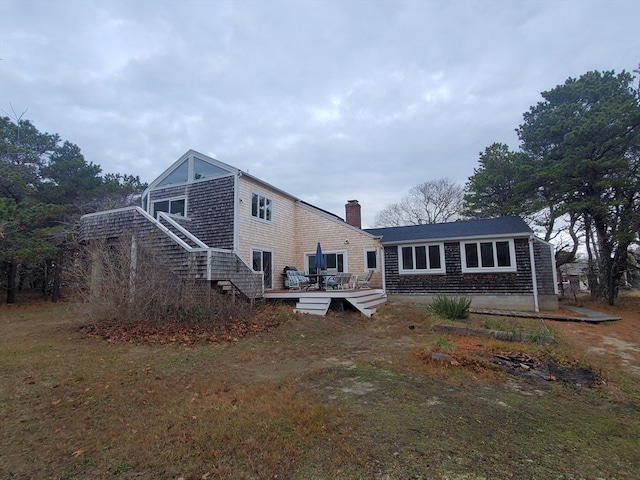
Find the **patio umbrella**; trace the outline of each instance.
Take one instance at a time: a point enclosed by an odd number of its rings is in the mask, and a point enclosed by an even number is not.
[[[317,270],[318,278],[319,288],[322,288],[322,277],[321,272],[325,267],[325,263],[320,242],[318,242],[316,252],[314,265]]]

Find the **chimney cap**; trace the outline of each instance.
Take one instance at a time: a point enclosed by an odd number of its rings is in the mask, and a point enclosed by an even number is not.
[[[348,200],[347,203],[359,203],[357,199],[353,200]]]

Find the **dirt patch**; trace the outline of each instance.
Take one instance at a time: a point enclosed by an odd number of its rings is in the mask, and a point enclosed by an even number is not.
[[[581,367],[573,367],[560,365],[554,362],[546,362],[525,353],[502,352],[493,355],[493,363],[505,371],[514,376],[521,377],[534,382],[546,382],[553,381],[576,387],[593,387],[601,383],[594,372],[590,369]]]
[[[571,349],[579,352],[589,358],[597,358],[597,362],[613,369],[621,369],[640,376],[640,292],[626,292],[616,300],[616,304],[612,306],[591,300],[585,296],[577,298],[577,302],[566,302],[582,307],[620,317],[621,320],[594,325],[581,323],[569,323],[549,321],[548,324],[557,332],[566,344],[571,345]]]

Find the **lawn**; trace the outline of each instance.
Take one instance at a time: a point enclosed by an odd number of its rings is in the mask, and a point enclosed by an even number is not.
[[[495,339],[444,335],[431,329],[436,322],[424,307],[389,305],[369,319],[350,311],[331,311],[327,318],[293,314],[289,305],[255,307],[256,318],[269,319],[267,330],[249,328],[213,341],[206,334],[194,339],[180,333],[165,341],[157,336],[106,338],[91,334],[87,318],[72,304],[32,304],[25,306],[0,306],[0,413],[2,424],[0,451],[0,479],[460,479],[632,479],[640,469],[640,296],[624,300],[624,320],[600,325],[544,322],[557,341],[552,344],[502,342]],[[593,382],[582,383],[570,375],[532,376],[527,368],[507,370],[495,362],[495,354],[534,359],[555,372],[590,372]],[[446,353],[453,361],[433,360],[431,352]],[[508,328],[523,320],[507,319]],[[532,331],[538,325],[517,325]]]

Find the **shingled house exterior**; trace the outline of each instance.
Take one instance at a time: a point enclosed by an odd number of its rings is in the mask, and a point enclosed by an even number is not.
[[[151,183],[142,196],[141,206],[94,213],[81,218],[81,239],[86,242],[100,241],[113,242],[123,238],[130,239],[132,259],[139,244],[150,248],[176,278],[208,291],[213,288],[240,292],[249,298],[277,298],[286,287],[285,267],[295,267],[308,273],[315,273],[314,263],[317,243],[321,243],[328,269],[333,273],[346,272],[357,275],[374,271],[368,286],[379,295],[373,300],[346,298],[369,317],[376,309],[364,307],[365,301],[379,303],[388,300],[427,302],[436,295],[464,295],[472,298],[474,307],[529,310],[557,308],[557,289],[553,251],[550,245],[537,238],[521,218],[513,217],[424,225],[362,230],[360,204],[355,200],[346,202],[346,220],[305,202],[247,173],[191,149]],[[289,292],[300,297],[297,311],[314,311],[306,302],[319,302],[312,292]],[[342,295],[355,298],[356,293],[332,292],[331,297]],[[328,308],[332,298],[327,298],[323,311]]]
[[[436,295],[463,295],[472,299],[472,307],[522,310],[557,309],[558,305],[554,251],[552,246],[534,236],[533,232],[519,216],[388,228],[367,229],[369,233],[380,238],[384,251],[385,290],[390,300],[420,302],[428,302]]]
[[[336,272],[352,272],[361,274],[371,267],[377,271],[370,284],[375,287],[382,286],[382,275],[378,267],[381,256],[379,239],[359,227],[359,204],[354,201],[347,203],[347,214],[356,207],[355,220],[348,223],[339,217],[309,204],[249,174],[191,149],[151,183],[142,196],[141,206],[94,213],[83,217],[81,223],[81,237],[83,241],[107,240],[113,241],[126,235],[133,237],[132,241],[152,246],[167,266],[177,277],[207,286],[230,286],[250,298],[259,298],[266,292],[282,289],[285,285],[283,269],[289,265],[308,272],[313,268],[317,243],[321,243],[328,268]]]

